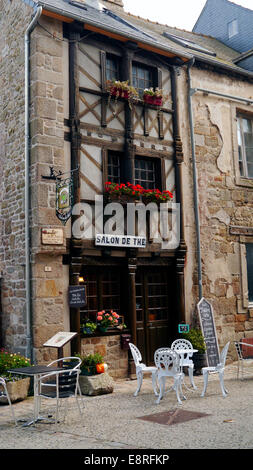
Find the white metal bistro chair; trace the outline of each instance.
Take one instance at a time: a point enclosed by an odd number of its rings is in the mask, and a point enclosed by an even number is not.
[[[165,389],[165,385],[166,377],[172,377],[174,380],[173,388],[176,392],[177,399],[180,405],[182,402],[179,394],[181,393],[183,399],[186,399],[182,392],[182,383],[184,376],[180,369],[180,357],[177,352],[169,348],[160,348],[155,351],[154,357],[154,361],[157,368],[158,369],[157,378],[159,389],[159,396],[155,403],[159,404],[164,395]]]
[[[193,378],[194,364],[191,358],[193,354],[193,347],[190,341],[182,338],[181,340],[181,338],[174,341],[171,346],[171,349],[176,351],[183,350],[187,350],[188,352],[182,355],[180,355],[180,366],[182,371],[184,367],[188,368],[188,372],[190,380],[192,387],[196,390],[197,388],[194,382]]]
[[[79,381],[81,359],[77,357],[64,357],[56,360],[47,365],[49,366],[55,365],[53,366],[63,367],[63,370],[50,372],[41,376],[37,381],[36,393],[36,397],[39,401],[38,402],[37,414],[39,414],[41,406],[41,398],[55,399],[56,401],[55,423],[58,423],[59,414],[61,402],[64,402],[65,407],[64,420],[65,420],[67,412],[67,404],[69,399],[74,397],[81,417],[82,417],[82,411],[81,406],[84,407]],[[67,366],[73,361],[78,361],[75,366],[71,365]],[[82,401],[80,406],[79,400]],[[80,398],[77,397],[79,393]]]
[[[11,410],[13,421],[14,419],[15,425],[17,425],[17,421],[15,415],[11,401],[7,388],[5,379],[2,377],[0,377],[0,397],[5,397],[7,400]]]
[[[237,354],[238,362],[237,375],[237,379],[239,379],[241,374],[241,378],[243,381],[245,373],[244,375],[245,370],[244,365],[248,365],[253,364],[253,344],[249,344],[242,341],[234,341],[235,346]],[[243,345],[247,348],[252,348],[252,353],[251,357],[246,356],[244,353]],[[252,372],[253,374],[253,369]]]
[[[143,374],[146,373],[150,373],[152,376],[152,384],[154,392],[157,397],[157,394],[158,396],[156,384],[157,386],[157,368],[153,366],[148,366],[143,363],[142,362],[142,358],[141,354],[139,350],[133,343],[129,343],[130,350],[132,354],[135,363],[137,380],[137,388],[135,392],[134,391],[134,396],[137,396],[139,393],[142,385],[143,379]]]
[[[211,366],[202,368],[202,372],[204,381],[204,385],[201,397],[204,397],[207,387],[208,381],[208,377],[209,373],[212,374],[218,373],[219,375],[220,384],[223,397],[226,397],[228,393],[224,385],[224,375],[226,359],[229,346],[230,342],[227,342],[220,354],[220,362],[215,366]]]

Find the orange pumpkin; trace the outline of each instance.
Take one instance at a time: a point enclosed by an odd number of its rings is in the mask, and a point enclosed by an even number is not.
[[[100,373],[104,373],[108,368],[107,364],[105,363],[101,363],[96,365],[96,370],[98,374]]]

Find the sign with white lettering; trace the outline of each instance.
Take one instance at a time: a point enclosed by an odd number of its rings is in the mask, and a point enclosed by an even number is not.
[[[69,306],[72,308],[78,308],[86,306],[87,302],[86,297],[86,287],[77,285],[78,286],[69,286]]]
[[[214,320],[213,311],[211,304],[203,297],[199,303],[198,303],[197,307],[199,315],[201,326],[202,331],[204,338],[206,346],[206,351],[208,366],[215,366],[219,363],[220,357],[219,353],[219,349],[216,332]]]
[[[146,246],[146,237],[131,236],[119,235],[101,234],[97,234],[95,238],[95,245],[98,246],[122,247],[129,248],[145,248]]]

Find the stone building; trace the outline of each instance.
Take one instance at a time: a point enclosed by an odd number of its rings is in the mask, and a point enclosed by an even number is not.
[[[252,139],[252,73],[233,63],[238,53],[215,39],[148,21],[125,12],[122,1],[72,0],[0,0],[0,83],[1,87],[0,136],[0,207],[1,343],[10,350],[26,353],[38,362],[49,361],[56,351],[42,345],[58,331],[73,331],[79,333],[71,344],[72,353],[102,352],[109,365],[111,376],[126,377],[129,371],[128,351],[121,348],[121,335],[128,332],[142,351],[145,362],[152,363],[153,353],[157,347],[171,344],[177,335],[177,324],[183,321],[193,324],[198,300],[203,296],[212,303],[220,347],[230,340],[253,336],[253,307],[252,262],[253,232],[252,207],[253,202]],[[172,191],[174,203],[178,203],[180,224],[178,243],[174,245],[152,236],[150,227],[144,238],[145,247],[99,246],[93,235],[83,236],[96,200],[106,202],[105,183],[109,181],[140,184],[147,188]],[[113,309],[123,316],[127,328],[84,336],[80,327],[86,317],[96,321],[96,313],[103,309]],[[56,213],[56,182],[60,174],[62,179],[73,176],[73,209],[71,218],[63,224]],[[138,90],[139,96],[132,104],[122,98],[108,98],[107,79],[127,80]],[[69,287],[85,283],[87,306],[78,308],[69,305]],[[143,102],[143,89],[161,87],[168,98],[160,107]]]

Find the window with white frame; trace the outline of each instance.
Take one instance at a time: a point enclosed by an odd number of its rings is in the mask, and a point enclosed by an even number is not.
[[[253,178],[253,117],[252,119],[248,117],[242,116],[237,116],[237,128],[238,144],[239,160],[240,176],[247,178]]]
[[[253,243],[247,243],[246,246],[246,254],[247,268],[248,288],[248,298],[249,304],[253,304]]]

